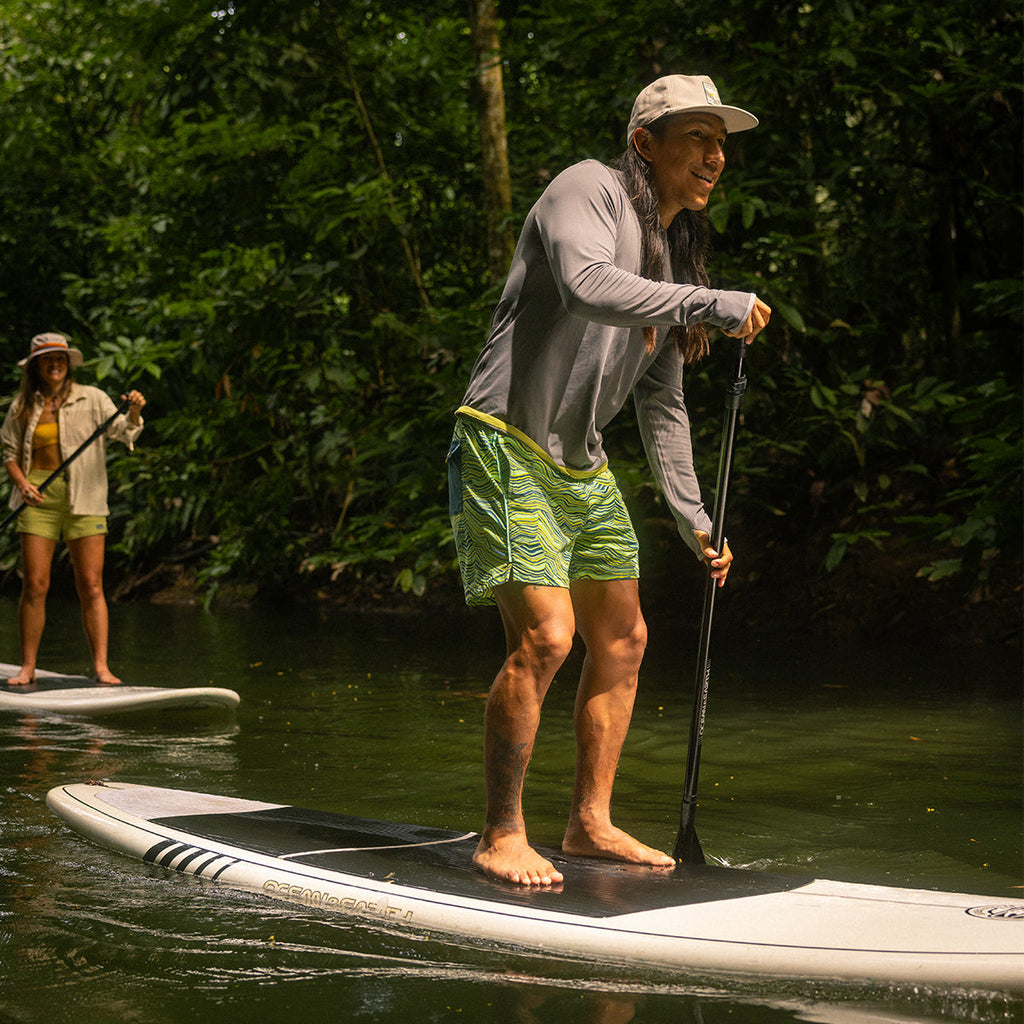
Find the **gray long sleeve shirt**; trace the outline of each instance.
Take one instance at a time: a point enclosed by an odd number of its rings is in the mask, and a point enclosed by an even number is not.
[[[633,393],[646,454],[685,542],[700,555],[693,530],[712,531],[694,472],[689,424],[684,398],[682,357],[674,343],[666,344],[667,327],[701,322],[736,331],[752,310],[755,295],[672,282],[666,256],[666,281],[656,282],[640,276],[641,228],[618,172],[592,159],[567,168],[552,181],[526,218],[487,341],[474,366],[460,412],[522,437],[561,468],[586,476],[607,464],[601,432]],[[643,327],[662,326],[654,352],[647,352]]]

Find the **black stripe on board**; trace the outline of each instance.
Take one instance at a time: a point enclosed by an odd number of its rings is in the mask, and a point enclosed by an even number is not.
[[[32,683],[27,685],[10,685],[7,679],[0,681],[0,690],[16,695],[24,695],[36,693],[53,691],[76,690],[86,688],[101,688],[97,680],[79,676],[53,676],[51,677],[36,677]],[[103,686],[104,691],[108,689],[112,692],[116,692],[116,687]]]
[[[175,867],[176,870],[184,873],[188,872],[189,865],[197,858],[209,852],[201,849],[195,849],[188,856],[182,859]]]
[[[211,880],[216,881],[225,870],[238,862],[238,860],[234,858],[228,858],[226,863],[219,868],[211,877]]]
[[[192,848],[187,844],[176,843],[161,854],[155,859],[154,863],[164,867],[170,867],[172,861],[182,853]]]
[[[159,856],[170,847],[180,845],[173,840],[163,840],[150,848],[143,856],[143,861],[147,863],[154,863]]]
[[[203,862],[196,866],[195,870],[192,873],[197,876],[202,876],[204,871],[221,858],[220,854],[211,853]]]
[[[151,847],[143,856],[143,862],[155,864],[164,868],[201,877],[204,871],[223,859],[223,864],[210,876],[210,880],[216,881],[223,872],[234,864],[238,863],[238,859],[224,854],[216,853],[172,840],[164,840]],[[188,854],[178,863],[174,864],[175,859],[188,850]],[[203,859],[192,868],[193,863],[199,858]]]
[[[252,812],[172,816],[152,821],[194,838],[196,842],[213,841],[246,853],[288,858],[288,865],[300,864],[314,872],[339,873],[365,879],[383,880],[433,893],[524,907],[535,907],[588,918],[603,918],[649,910],[721,901],[795,889],[812,879],[698,865],[681,865],[669,871],[594,859],[566,857],[557,851],[541,849],[543,854],[556,862],[565,879],[561,886],[530,890],[483,876],[471,863],[478,836],[458,832],[287,807],[276,807]]]

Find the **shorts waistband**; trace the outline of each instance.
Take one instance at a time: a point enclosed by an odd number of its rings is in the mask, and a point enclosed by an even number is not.
[[[594,470],[583,471],[571,469],[556,462],[549,453],[527,434],[514,426],[493,416],[478,411],[469,406],[461,406],[456,411],[456,416],[467,418],[505,434],[524,445],[558,472],[580,480],[593,478],[605,472],[608,467],[607,461]]]

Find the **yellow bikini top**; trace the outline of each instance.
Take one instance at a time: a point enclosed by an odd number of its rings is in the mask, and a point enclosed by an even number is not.
[[[56,444],[58,443],[59,428],[57,422],[41,423],[37,425],[33,435],[32,445],[34,449]]]

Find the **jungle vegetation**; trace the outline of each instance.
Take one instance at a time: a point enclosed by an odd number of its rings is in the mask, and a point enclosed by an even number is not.
[[[1022,132],[1021,7],[999,0],[807,0],[502,1],[306,0],[0,0],[0,246],[0,350],[11,396],[32,334],[64,330],[87,354],[83,377],[116,395],[135,385],[147,394],[147,428],[134,455],[112,451],[112,565],[128,594],[185,570],[207,597],[230,584],[264,596],[303,592],[425,595],[455,574],[443,464],[453,415],[486,329],[520,220],[554,173],[582,158],[616,159],[635,92],[663,73],[710,73],[726,100],[756,111],[762,126],[729,141],[727,171],[712,203],[714,285],[755,290],[774,307],[773,323],[748,360],[750,380],[730,494],[735,542],[751,551],[786,550],[802,572],[831,573],[869,550],[902,559],[922,581],[958,580],[959,592],[983,600],[995,569],[1019,576],[1021,549]],[[712,357],[689,373],[688,396],[703,481],[714,483],[727,346],[715,342]],[[664,516],[627,409],[608,434],[611,457],[642,530],[660,538]],[[0,558],[10,571],[17,551],[13,530],[0,540]]]

